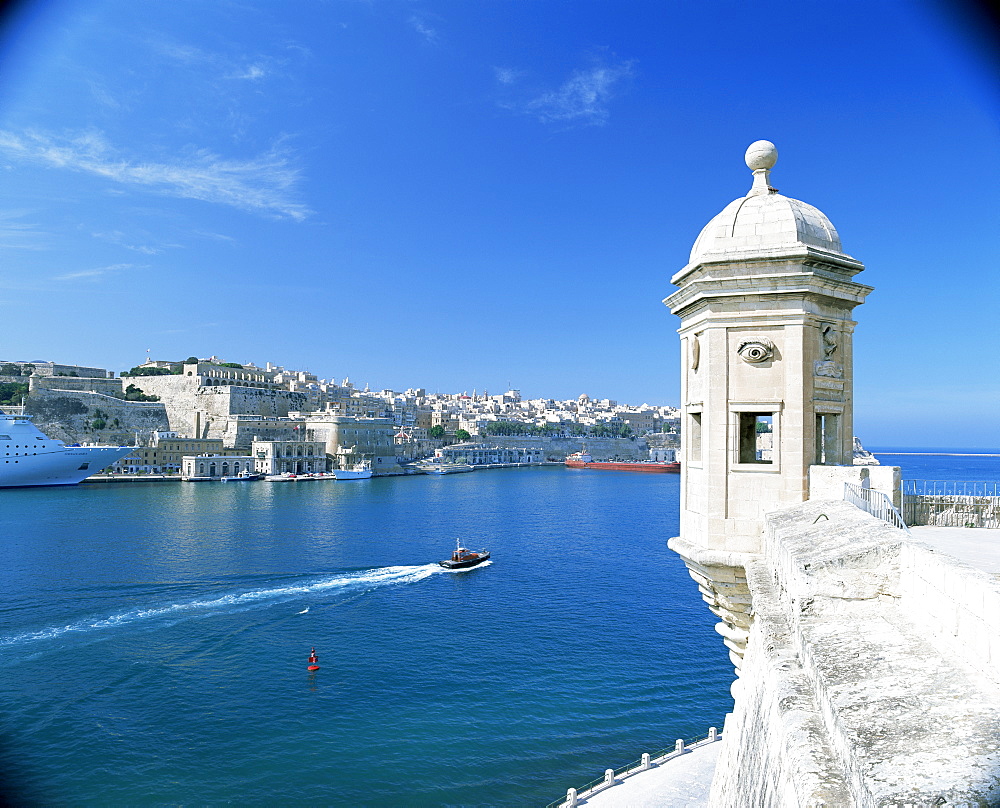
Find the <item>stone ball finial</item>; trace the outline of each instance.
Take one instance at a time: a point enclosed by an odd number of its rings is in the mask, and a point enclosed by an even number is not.
[[[775,165],[778,157],[778,153],[774,144],[766,140],[760,140],[751,144],[746,151],[745,158],[746,165],[753,171],[762,169],[769,170]]]

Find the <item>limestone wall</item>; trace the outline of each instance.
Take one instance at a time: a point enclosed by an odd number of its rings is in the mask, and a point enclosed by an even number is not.
[[[95,392],[118,398],[124,398],[124,389],[122,380],[117,378],[86,377],[50,376],[34,376],[30,377],[30,391],[41,389],[60,391],[75,391]]]
[[[70,443],[97,443],[113,445],[134,445],[138,432],[140,441],[146,440],[153,430],[168,430],[167,411],[162,403],[128,402],[115,397],[91,392],[62,392],[36,388],[26,400],[26,413],[32,416],[36,426],[50,437]]]
[[[712,806],[866,806],[964,804],[1000,805],[1000,582],[909,539],[906,535],[843,501],[815,500],[767,516],[762,554],[744,560],[754,616],[737,685],[735,711],[726,719],[722,752],[709,799]]]
[[[127,378],[125,382],[134,384],[146,394],[159,396],[166,409],[171,430],[190,437],[221,437],[234,439],[239,430],[231,421],[230,415],[250,415],[276,418],[287,417],[289,412],[302,409],[306,402],[306,394],[279,389],[264,389],[226,385],[200,386],[197,377],[171,375]],[[240,433],[240,444],[249,445],[252,435],[245,437]]]
[[[971,568],[918,542],[903,543],[900,554],[899,607],[926,629],[926,635],[941,655],[959,659],[1000,687],[1000,588],[997,577]]]
[[[843,499],[845,482],[860,486],[866,485],[872,489],[884,493],[899,511],[902,507],[901,482],[901,470],[899,466],[837,465],[813,465],[808,468],[808,487],[810,499]]]

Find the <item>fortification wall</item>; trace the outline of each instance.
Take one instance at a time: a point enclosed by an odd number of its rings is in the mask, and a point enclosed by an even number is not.
[[[32,375],[30,379],[30,390],[34,391],[40,389],[51,390],[95,392],[118,398],[124,398],[123,385],[122,380],[117,378],[85,377],[53,376],[38,376]]]
[[[141,440],[146,440],[153,430],[168,430],[168,420],[166,410],[162,403],[128,402],[112,396],[86,391],[59,392],[39,387],[31,392],[26,401],[26,413],[32,416],[36,426],[49,436],[70,443],[98,443],[116,445],[130,445],[135,442],[137,431]]]
[[[127,378],[125,382],[133,384],[146,394],[159,396],[167,411],[171,430],[190,437],[220,437],[235,435],[238,430],[230,423],[232,415],[252,415],[266,417],[287,417],[289,412],[302,409],[306,402],[306,394],[279,389],[273,390],[226,385],[210,386],[199,386],[197,378],[176,375]]]
[[[754,615],[734,692],[736,704],[726,723],[710,800],[712,806],[864,806],[961,804],[1000,805],[1000,581],[928,548],[844,501],[813,500],[767,515],[762,554],[745,559],[744,567]]]
[[[617,438],[571,438],[530,436],[526,437],[512,436],[480,436],[473,439],[478,443],[488,446],[497,446],[505,448],[537,448],[543,451],[546,460],[563,461],[567,455],[585,450],[596,460],[648,460],[648,448],[643,439]]]

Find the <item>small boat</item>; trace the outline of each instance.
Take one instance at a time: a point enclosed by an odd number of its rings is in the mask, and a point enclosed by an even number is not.
[[[354,464],[348,468],[340,469],[334,469],[333,474],[337,480],[363,479],[367,479],[372,477],[371,459],[366,459]]]
[[[474,466],[463,463],[451,463],[431,462],[418,465],[418,468],[425,474],[439,475],[468,472],[474,471]]]
[[[262,475],[251,472],[247,470],[243,470],[236,475],[237,476],[222,477],[220,481],[224,482],[235,481],[240,482],[255,481],[261,479]]]
[[[460,546],[459,540],[456,540],[456,548],[450,559],[439,562],[440,566],[450,569],[461,569],[473,567],[490,559],[490,552],[485,550],[478,552],[474,552]]]

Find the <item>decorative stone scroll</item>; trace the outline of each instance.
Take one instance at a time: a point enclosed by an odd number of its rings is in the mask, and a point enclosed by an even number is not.
[[[763,337],[755,337],[742,341],[737,349],[737,352],[741,359],[750,364],[760,364],[774,357],[775,346],[771,341]]]
[[[829,360],[824,361],[818,360],[814,362],[814,373],[816,376],[827,377],[834,379],[843,379],[844,375],[843,366],[835,361]]]
[[[691,368],[694,372],[698,369],[700,361],[700,354],[701,350],[700,345],[699,335],[695,334],[692,338],[691,349]]]

